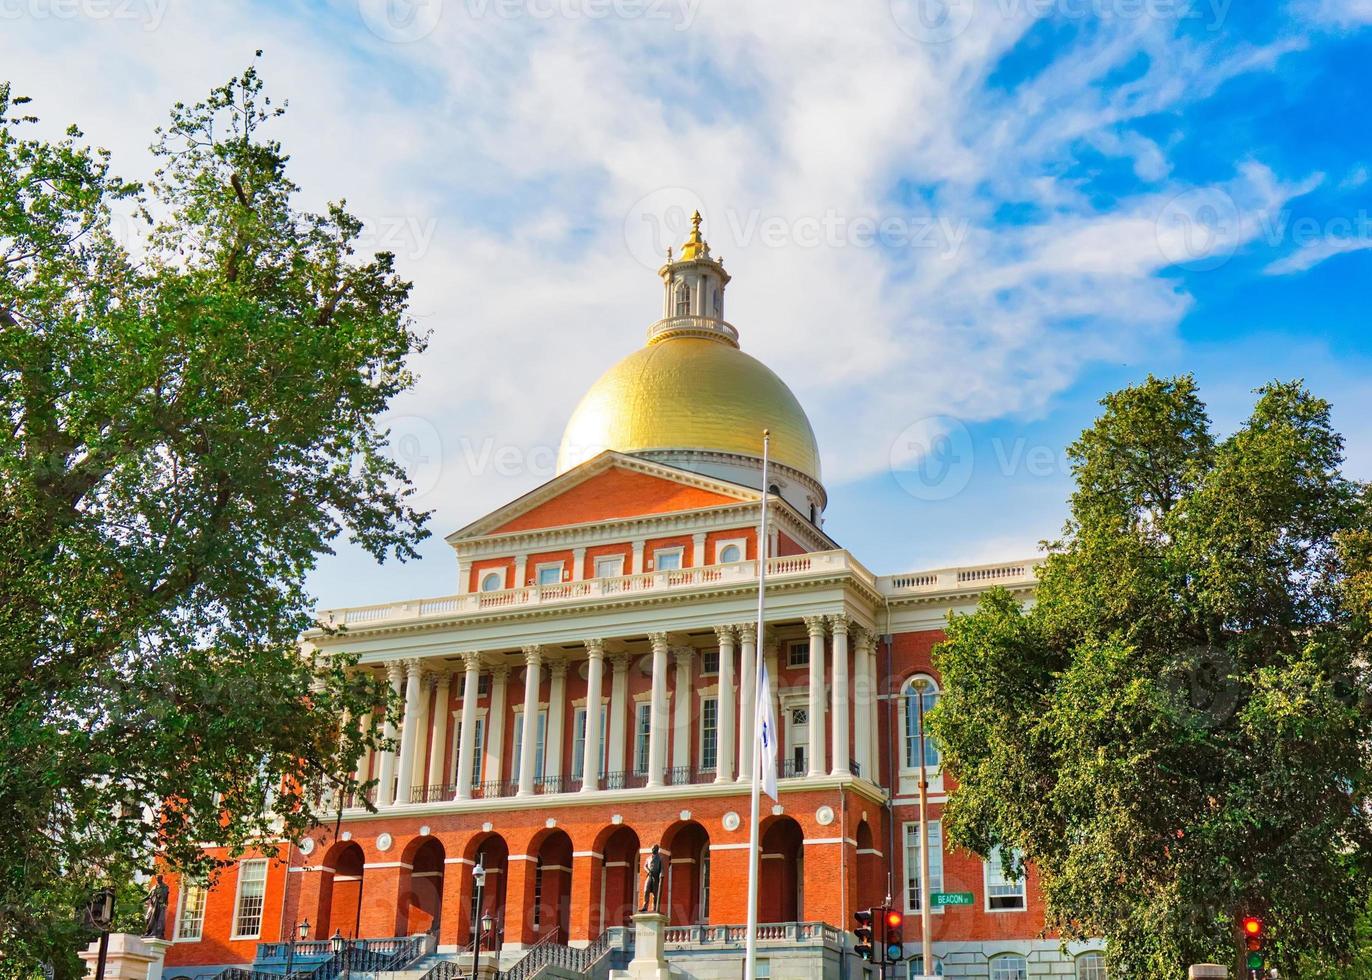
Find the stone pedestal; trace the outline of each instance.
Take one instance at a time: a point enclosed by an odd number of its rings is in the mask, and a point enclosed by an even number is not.
[[[635,931],[635,955],[623,975],[631,980],[670,980],[671,974],[664,954],[665,932],[668,922],[666,914],[654,913],[635,913],[633,920]]]
[[[108,938],[108,947],[105,971],[105,980],[161,980],[163,959],[172,941],[150,937],[141,937],[123,933],[111,933]],[[86,980],[93,980],[97,969],[100,944],[98,939],[78,955],[87,964]]]
[[[1209,978],[1229,978],[1229,969],[1222,964],[1206,964],[1194,964],[1190,966],[1188,973],[1189,980],[1209,980]]]

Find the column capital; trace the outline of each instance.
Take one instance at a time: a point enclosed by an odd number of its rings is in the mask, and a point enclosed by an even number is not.
[[[418,658],[408,658],[401,661],[408,676],[421,673],[423,669],[422,664],[422,660]]]
[[[551,676],[555,679],[565,677],[568,669],[568,664],[566,660],[561,658],[548,659],[547,663]]]
[[[669,648],[670,644],[669,634],[665,632],[648,633],[648,638],[655,652],[661,649],[665,649]]]
[[[738,635],[739,627],[732,625],[718,625],[714,627],[714,632],[721,643],[735,641]]]
[[[605,641],[600,638],[592,638],[585,641],[584,645],[590,659],[603,659],[605,655]]]
[[[391,661],[386,666],[389,679],[394,683],[399,683],[404,681],[406,674],[406,666],[404,661]]]
[[[694,648],[689,646],[677,646],[672,648],[671,652],[678,667],[685,665],[689,665],[693,660],[696,652]]]
[[[814,616],[805,616],[803,620],[809,634],[812,638],[817,636],[821,637],[825,636],[827,627],[826,617],[821,615]]]
[[[543,655],[543,647],[540,645],[529,645],[522,648],[526,666],[533,667],[541,666]]]
[[[510,672],[510,668],[508,664],[501,662],[490,667],[490,673],[494,682],[499,681],[505,681],[508,677]]]
[[[465,651],[461,655],[465,671],[475,671],[479,672],[482,666],[482,657],[479,651]]]
[[[757,625],[753,622],[740,623],[734,627],[741,641],[746,643],[751,642],[755,642],[757,638]]]
[[[830,628],[833,634],[838,635],[848,635],[852,622],[851,617],[845,613],[831,614],[828,618]]]
[[[630,654],[626,652],[621,651],[609,654],[607,658],[611,664],[616,673],[627,671],[631,660]]]
[[[432,669],[424,670],[422,674],[422,680],[426,690],[439,688],[448,686],[451,677],[450,671],[445,668],[440,670]]]

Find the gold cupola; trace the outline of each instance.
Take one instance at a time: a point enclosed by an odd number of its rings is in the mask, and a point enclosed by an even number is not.
[[[739,348],[739,332],[723,318],[724,296],[730,277],[701,234],[701,215],[694,213],[691,232],[675,259],[671,251],[659,272],[664,288],[662,317],[648,327],[646,345],[620,361],[595,382],[576,407],[565,430],[558,457],[559,474],[607,450],[642,456],[684,469],[760,488],[761,430],[771,429],[772,483],[790,503],[817,523],[827,500],[822,484],[818,447],[811,425],[796,397],[775,373]]]

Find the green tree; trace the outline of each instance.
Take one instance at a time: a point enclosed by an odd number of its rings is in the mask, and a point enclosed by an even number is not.
[[[1104,399],[1104,413],[1070,449],[1076,483],[1063,539],[1049,544],[1035,603],[1026,610],[1004,592],[993,593],[970,615],[953,617],[936,655],[944,692],[929,721],[957,783],[945,815],[950,841],[985,855],[997,845],[1033,861],[1045,892],[1050,927],[1067,939],[1104,935],[1114,976],[1180,978],[1191,961],[1237,962],[1237,918],[1252,913],[1265,918],[1276,963],[1290,972],[1304,955],[1327,963],[1347,958],[1372,869],[1369,805],[1368,639],[1372,626],[1372,513],[1365,488],[1341,476],[1342,439],[1330,426],[1329,405],[1294,383],[1262,387],[1250,418],[1229,438],[1216,439],[1192,378],[1150,379]]]
[[[195,105],[177,104],[155,138],[156,178],[143,187],[113,175],[108,152],[91,149],[75,127],[56,142],[31,137],[20,99],[0,84],[0,567],[0,951],[0,974],[27,975],[43,960],[67,973],[82,932],[74,909],[100,880],[123,882],[157,864],[207,874],[197,841],[215,840],[237,850],[263,839],[298,837],[353,787],[348,773],[362,750],[380,739],[358,721],[388,693],[342,658],[322,659],[296,640],[313,622],[304,577],[342,534],[378,558],[409,558],[426,532],[403,472],[389,457],[379,415],[413,380],[406,363],[424,346],[407,313],[409,290],[389,255],[355,256],[361,224],[338,203],[319,215],[298,210],[283,148],[263,133],[280,113],[252,67]],[[118,234],[130,215],[141,232]]]

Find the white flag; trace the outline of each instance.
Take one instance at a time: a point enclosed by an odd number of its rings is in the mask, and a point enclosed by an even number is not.
[[[757,720],[756,736],[760,749],[759,773],[763,791],[775,801],[779,802],[777,783],[777,747],[776,722],[770,690],[770,682],[765,660],[759,651],[759,680],[755,716]]]

